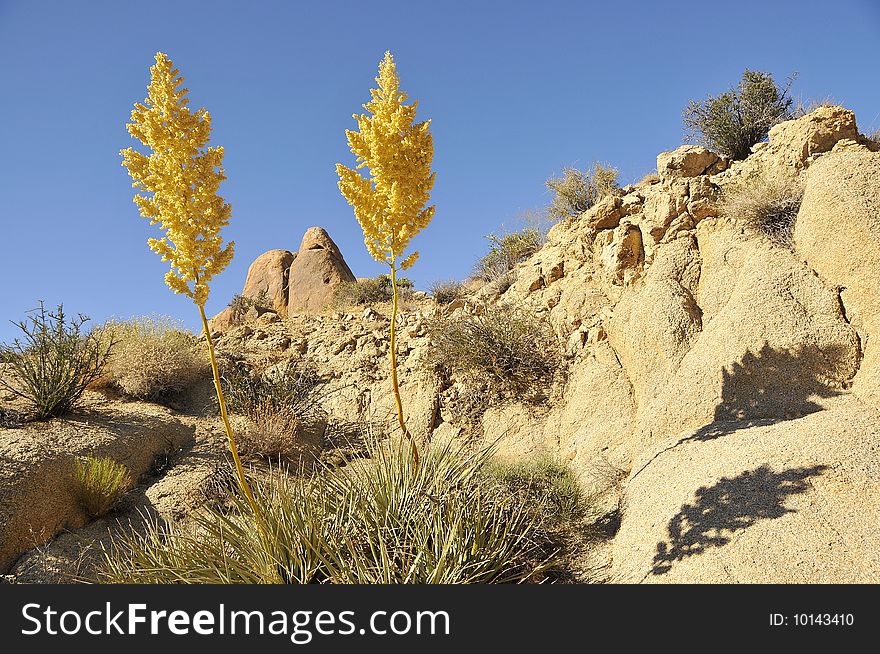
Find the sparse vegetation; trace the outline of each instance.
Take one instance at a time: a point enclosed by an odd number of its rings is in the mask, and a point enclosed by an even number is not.
[[[517,264],[525,260],[539,250],[544,241],[544,236],[537,228],[528,227],[521,230],[500,235],[492,234],[485,237],[490,243],[489,252],[478,261],[474,270],[474,278],[489,282],[497,281],[509,275],[515,268]]]
[[[487,468],[490,479],[505,486],[510,494],[535,514],[536,519],[547,521],[550,526],[563,525],[581,519],[584,515],[585,499],[577,482],[570,468],[548,454],[542,454],[525,460],[514,462],[496,462]]]
[[[314,366],[302,361],[290,360],[283,366],[261,371],[251,370],[242,362],[235,363],[224,373],[222,380],[231,411],[247,417],[251,427],[240,434],[238,440],[242,452],[274,460],[293,461],[314,443],[307,442],[306,433],[308,426],[314,424],[320,410],[317,400],[317,394],[323,383]]]
[[[437,281],[432,284],[430,288],[430,292],[432,297],[437,304],[445,305],[462,298],[466,296],[468,291],[464,283],[456,280],[446,280],[444,281]]]
[[[618,169],[597,162],[589,169],[582,171],[572,168],[563,168],[562,177],[549,179],[544,183],[553,193],[553,198],[547,210],[549,218],[553,220],[558,220],[577,217],[592,206],[602,198],[615,193],[618,188]]]
[[[744,159],[750,154],[752,146],[767,138],[771,126],[791,117],[793,100],[788,93],[794,77],[790,78],[785,87],[780,89],[770,74],[746,69],[737,87],[716,96],[711,96],[702,102],[690,101],[682,116],[688,137],[694,139],[709,149],[734,160]]]
[[[84,333],[83,326],[90,318],[82,315],[70,320],[60,304],[54,313],[45,309],[41,301],[39,308],[29,312],[27,320],[15,323],[24,334],[22,339],[15,339],[11,345],[1,345],[0,350],[10,369],[12,380],[0,377],[0,386],[27,401],[33,408],[33,418],[40,420],[63,415],[69,412],[79,400],[87,386],[101,376],[114,344],[112,340],[101,339],[94,333]]]
[[[336,290],[335,295],[336,304],[341,307],[362,306],[391,302],[393,298],[393,289],[391,277],[387,274],[382,274],[374,278],[342,283]],[[411,279],[398,277],[396,282],[400,299],[405,300],[411,297],[414,290],[414,285]]]
[[[553,539],[513,493],[505,492],[503,484],[487,484],[483,471],[491,453],[487,450],[474,454],[450,445],[428,447],[417,468],[400,440],[395,446],[371,446],[372,461],[354,469],[330,470],[310,479],[279,476],[254,487],[260,511],[258,516],[236,491],[231,512],[207,508],[195,516],[196,528],[189,530],[174,525],[163,530],[155,523],[143,537],[133,535],[109,552],[102,579],[117,583],[377,583],[392,584],[537,582],[543,580],[557,559]],[[264,520],[270,539],[261,539],[254,523]]]
[[[254,298],[238,294],[234,295],[232,299],[227,305],[232,311],[236,319],[240,320],[249,310],[254,309],[261,313],[271,310],[273,310],[272,302],[265,290],[263,290]]]
[[[109,387],[131,398],[162,401],[186,389],[207,373],[207,366],[195,351],[198,339],[170,318],[160,317],[140,317],[125,321],[112,321],[104,325],[101,332],[116,343],[102,377],[94,386]]]
[[[516,396],[527,401],[542,401],[560,365],[560,351],[549,325],[523,310],[507,305],[482,306],[476,314],[434,321],[431,328],[432,346],[436,364],[464,380],[476,380],[480,383],[489,382],[490,394],[503,397]]]
[[[90,457],[76,460],[75,471],[76,487],[80,504],[87,515],[93,518],[99,518],[108,513],[128,490],[132,484],[127,468],[109,457]]]
[[[742,221],[763,233],[775,243],[786,246],[790,245],[795,221],[802,201],[804,191],[802,182],[794,178],[780,178],[754,175],[724,190],[721,210],[726,217]]]

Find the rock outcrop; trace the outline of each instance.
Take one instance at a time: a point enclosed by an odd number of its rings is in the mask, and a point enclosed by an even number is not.
[[[858,333],[864,356],[860,369],[854,380],[853,392],[880,408],[880,268],[873,246],[880,238],[880,153],[851,148],[822,157],[809,171],[802,205],[795,224],[794,237],[797,252],[838,296],[844,316]]]
[[[246,280],[241,295],[254,301],[263,300],[269,302],[269,307],[283,316],[287,315],[288,299],[289,271],[296,255],[286,250],[277,249],[266,252],[256,258],[249,268]]]
[[[354,282],[355,278],[345,261],[339,249],[325,230],[319,227],[311,227],[306,231],[297,255],[289,269],[288,311],[319,311],[332,304],[336,288],[343,282]]]
[[[658,156],[658,176],[602,200],[581,216],[558,224],[549,232],[547,245],[519,267],[517,280],[496,301],[523,303],[548,318],[570,356],[569,381],[561,398],[542,419],[526,418],[514,408],[488,415],[495,433],[509,425],[501,449],[512,457],[545,448],[570,460],[589,489],[603,484],[600,461],[628,476],[621,485],[622,526],[614,547],[614,577],[623,581],[874,581],[880,578],[878,538],[880,483],[880,381],[880,323],[880,265],[872,250],[880,235],[880,155],[858,131],[853,113],[841,107],[822,107],[803,117],[777,125],[747,160],[731,163],[701,148],[686,146]],[[806,179],[806,193],[795,224],[793,246],[781,245],[721,209],[725,190],[755,177]]]

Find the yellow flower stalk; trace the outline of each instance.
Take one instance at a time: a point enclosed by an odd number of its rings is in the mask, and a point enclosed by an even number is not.
[[[374,259],[390,266],[393,295],[390,341],[391,377],[400,428],[411,445],[415,467],[419,464],[418,448],[405,423],[397,376],[396,355],[396,325],[398,306],[397,271],[408,269],[417,260],[418,252],[404,255],[410,240],[430,223],[435,211],[434,205],[426,207],[435,179],[431,166],[433,155],[433,140],[429,130],[430,120],[414,123],[418,102],[406,105],[407,94],[401,91],[395,63],[389,51],[379,65],[378,89],[371,89],[371,100],[362,106],[372,115],[354,114],[359,131],[346,130],[348,144],[357,161],[356,169],[336,164],[340,191],[351,206],[364,233],[366,247]],[[357,170],[366,167],[370,177],[363,177]]]
[[[147,97],[144,103],[136,103],[127,130],[151,151],[147,155],[130,148],[121,151],[124,165],[133,181],[132,186],[143,193],[133,196],[141,215],[164,232],[164,237],[148,239],[149,247],[171,265],[164,279],[173,292],[189,296],[198,307],[207,343],[218,400],[239,484],[256,516],[260,515],[245,476],[228,416],[212,340],[204,308],[209,294],[209,282],[227,266],[233,257],[234,242],[224,245],[219,231],[230,222],[231,208],[218,193],[219,184],[226,179],[222,166],[223,147],[208,147],[211,129],[211,116],[204,108],[192,112],[188,106],[188,89],[182,87],[184,80],[167,55],[160,52],[155,55]]]

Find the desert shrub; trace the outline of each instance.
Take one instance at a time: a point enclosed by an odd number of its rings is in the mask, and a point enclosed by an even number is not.
[[[91,518],[98,518],[108,513],[131,486],[131,481],[127,468],[122,464],[108,457],[90,457],[77,460],[75,466],[75,475],[77,495],[83,509]]]
[[[98,386],[111,387],[127,397],[157,401],[164,400],[186,389],[207,374],[207,362],[196,351],[198,339],[171,319],[164,317],[139,317],[126,321],[111,321],[102,326],[101,332],[108,338],[112,338],[116,344]]]
[[[250,309],[256,309],[261,313],[272,310],[274,310],[273,304],[268,295],[267,291],[263,290],[254,298],[238,294],[234,295],[232,299],[227,305],[232,311],[236,319],[241,319]]]
[[[564,526],[584,517],[585,499],[571,469],[567,466],[548,454],[543,454],[515,462],[495,462],[486,468],[489,481],[501,484],[516,499],[535,513],[536,519],[547,521],[549,526]]]
[[[391,302],[393,296],[391,278],[389,274],[382,274],[374,278],[364,279],[353,282],[345,282],[339,285],[335,292],[335,302],[339,307],[361,306]],[[397,282],[400,299],[406,299],[412,296],[415,287],[411,279],[398,277]]]
[[[418,467],[414,467],[408,446],[401,442],[388,447],[371,446],[372,460],[357,467],[326,471],[311,478],[276,475],[254,487],[261,517],[233,490],[231,512],[205,508],[194,516],[195,528],[152,525],[143,537],[134,534],[107,551],[102,580],[117,583],[415,583],[499,583],[541,581],[556,559],[552,543],[539,524],[513,496],[486,482],[483,470],[490,454],[488,450],[473,454],[452,445],[428,447]],[[270,537],[261,538],[256,521],[262,520]]]
[[[322,414],[318,402],[318,393],[324,382],[313,365],[304,361],[291,360],[284,365],[261,371],[254,370],[240,362],[231,364],[222,376],[223,387],[231,412],[248,417],[250,428],[240,433],[238,439],[241,451],[271,459],[291,460],[300,455],[308,444],[304,442],[307,429]]]
[[[466,287],[462,282],[455,280],[446,280],[444,281],[437,281],[432,284],[430,288],[430,292],[433,299],[439,304],[444,305],[464,297],[469,293]]]
[[[793,100],[788,93],[794,77],[790,78],[786,86],[780,89],[770,74],[746,69],[737,87],[716,96],[711,96],[700,102],[691,100],[682,115],[688,138],[694,139],[714,151],[734,160],[744,159],[750,154],[752,146],[766,138],[772,126],[791,117]]]
[[[795,178],[780,178],[754,175],[725,189],[722,199],[722,211],[725,216],[742,221],[760,231],[777,244],[790,245],[795,221],[802,201],[804,191],[802,183]]]
[[[549,179],[544,183],[553,193],[553,197],[547,211],[549,217],[554,220],[576,217],[594,205],[597,201],[606,196],[615,193],[619,187],[617,182],[618,170],[612,167],[595,162],[590,169],[583,171],[572,168],[563,168],[562,177]]]
[[[114,344],[112,339],[103,339],[94,333],[84,333],[82,327],[90,318],[80,314],[76,319],[69,319],[60,304],[54,313],[46,310],[41,301],[39,308],[29,312],[27,320],[16,323],[24,335],[21,339],[16,338],[11,345],[0,345],[0,351],[8,363],[11,380],[0,377],[0,386],[25,400],[32,406],[34,418],[40,420],[62,415],[70,411],[80,398],[87,386],[101,376]]]
[[[517,264],[525,260],[539,250],[544,241],[544,236],[538,229],[530,227],[521,230],[500,235],[492,234],[485,237],[490,243],[489,252],[478,261],[474,270],[474,278],[492,283],[509,275],[515,268]]]
[[[488,383],[492,393],[502,397],[515,396],[528,400],[537,401],[545,397],[545,391],[551,384],[560,364],[560,350],[548,324],[525,311],[508,305],[486,305],[477,314],[435,320],[431,326],[432,351],[435,364],[447,370],[458,379],[473,379]]]

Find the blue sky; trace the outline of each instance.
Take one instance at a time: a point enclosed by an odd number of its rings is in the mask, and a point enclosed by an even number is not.
[[[423,257],[409,273],[421,289],[437,279],[466,277],[486,246],[484,235],[516,222],[517,214],[549,203],[543,181],[566,165],[586,166],[596,159],[616,165],[624,182],[637,180],[654,168],[656,154],[682,143],[681,111],[689,98],[702,98],[735,84],[745,67],[771,72],[780,80],[797,70],[794,94],[807,99],[829,97],[855,110],[863,133],[880,128],[880,3],[873,0],[795,1],[740,0],[736,2],[509,2],[165,2],[0,0],[0,63],[4,96],[0,106],[0,341],[17,335],[9,319],[19,319],[41,299],[95,319],[157,313],[174,316],[195,328],[198,314],[188,298],[172,295],[162,281],[166,266],[145,245],[156,229],[139,217],[118,151],[134,143],[124,129],[134,101],[143,100],[155,51],[166,51],[186,77],[193,106],[205,106],[213,116],[213,143],[225,146],[227,179],[220,191],[234,208],[225,236],[237,242],[236,259],[214,283],[208,311],[215,314],[241,289],[249,263],[267,248],[297,249],[304,230],[315,224],[327,228],[358,277],[384,272],[366,253],[358,225],[336,186],[335,162],[351,163],[344,135],[374,84],[377,64],[387,48],[395,54],[404,89],[420,101],[420,118],[431,118],[435,142],[436,218],[414,242]]]

